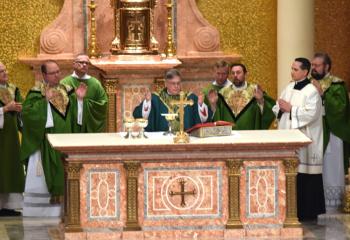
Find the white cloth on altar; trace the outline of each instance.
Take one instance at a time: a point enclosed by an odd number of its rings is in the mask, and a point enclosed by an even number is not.
[[[318,92],[315,87],[311,84],[306,85],[303,89],[299,90],[294,89],[295,82],[291,82],[284,90],[281,94],[280,98],[288,102],[293,106],[290,113],[284,112],[278,122],[278,129],[299,129],[308,137],[312,140],[312,143],[298,151],[298,154],[300,162],[298,169],[298,173],[315,174],[322,174],[323,156],[323,139],[322,106],[322,102]],[[277,117],[280,110],[278,103],[272,109]]]
[[[323,180],[325,197],[326,209],[329,213],[340,208],[342,204],[343,197],[345,185],[344,163],[343,148],[343,141],[339,138],[331,133],[329,141],[324,157]]]
[[[45,177],[42,165],[41,155],[41,151],[37,149],[29,158],[26,178],[23,209],[23,216],[34,217],[57,217],[61,216],[61,204],[50,204],[50,200],[51,196],[47,188]],[[45,128],[50,128],[54,126],[51,107],[49,103],[47,105],[47,118]]]

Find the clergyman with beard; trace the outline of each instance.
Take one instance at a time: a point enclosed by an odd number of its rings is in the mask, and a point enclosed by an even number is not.
[[[268,96],[259,85],[245,81],[248,74],[246,66],[240,63],[232,64],[231,71],[231,79],[234,84],[223,88],[217,94],[215,90],[208,95],[208,99],[210,103],[210,109],[214,112],[213,121],[223,120],[224,121],[228,121],[234,123],[233,129],[240,130],[249,130],[268,129],[275,118],[271,108],[275,105],[275,100]]]
[[[331,73],[332,63],[331,59],[327,53],[316,53],[312,61],[311,81],[318,91],[322,98],[324,139],[323,145],[324,147],[324,157],[323,180],[325,195],[326,212],[333,212],[341,207],[344,191],[345,179],[344,175],[347,171],[349,164],[348,160],[349,154],[346,150],[350,142],[350,108],[348,94],[344,81]]]

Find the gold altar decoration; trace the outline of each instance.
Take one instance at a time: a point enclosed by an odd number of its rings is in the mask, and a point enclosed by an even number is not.
[[[138,181],[139,169],[141,165],[140,162],[136,161],[126,161],[128,162],[124,162],[124,167],[126,171],[127,193],[127,217],[125,225],[124,230],[129,231],[136,231],[141,230],[141,228],[138,221]]]
[[[179,132],[177,132],[175,137],[174,138],[174,143],[189,143],[189,136],[184,130],[184,109],[186,105],[190,105],[191,107],[194,103],[193,100],[187,100],[185,97],[185,93],[182,91],[181,90],[179,100],[173,100],[169,103],[172,105],[178,105],[179,107],[179,113],[178,111],[180,121],[180,125]]]
[[[66,232],[78,232],[82,230],[80,223],[80,171],[82,167],[82,163],[65,163],[65,177],[66,181],[65,192],[64,215],[65,229]]]
[[[176,53],[176,52],[173,41],[173,28],[172,21],[173,23],[173,18],[172,14],[173,4],[172,0],[168,0],[167,5],[166,3],[167,11],[167,37],[166,52],[166,56],[169,58],[174,57]]]
[[[114,4],[112,4],[115,9],[115,38],[113,41],[111,50],[112,54],[158,54],[158,45],[159,45],[154,36],[154,32],[153,27],[154,23],[154,9],[156,5],[156,0],[112,0]]]
[[[345,190],[343,202],[343,211],[346,213],[350,213],[350,192],[347,186],[345,189]]]
[[[97,58],[98,54],[97,52],[96,35],[96,24],[95,11],[97,6],[95,2],[95,0],[91,0],[89,5],[88,6],[90,10],[91,14],[90,25],[91,29],[90,27],[91,34],[90,35],[89,51],[89,55],[91,59]]]
[[[349,186],[350,182],[350,170],[348,174],[348,175],[345,176],[345,189],[343,197],[343,212],[348,213],[350,213],[350,184]],[[350,157],[349,160],[350,162]]]
[[[297,202],[296,198],[297,194],[296,189],[296,178],[299,161],[297,158],[293,158],[289,159],[284,159],[283,162],[285,170],[286,180],[286,200],[287,198],[286,207],[286,217],[284,223],[284,227],[300,227],[300,222],[298,221],[297,212]]]
[[[242,221],[241,223],[240,216],[240,182],[241,168],[243,164],[243,160],[231,159],[230,159],[226,161],[226,164],[228,172],[228,185],[229,209],[229,213],[228,220],[226,225],[226,229],[232,229],[243,228]]]

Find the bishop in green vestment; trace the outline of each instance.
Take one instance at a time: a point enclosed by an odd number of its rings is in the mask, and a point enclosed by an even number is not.
[[[234,123],[233,129],[240,130],[249,130],[268,129],[275,118],[271,108],[275,105],[275,100],[274,100],[262,91],[262,90],[258,85],[246,82],[246,77],[247,71],[245,65],[241,64],[233,64],[231,70],[233,81],[233,85],[225,87],[220,90],[218,94],[213,93],[209,94],[209,101],[212,102],[211,107],[214,114],[213,121],[223,120],[224,121],[228,121]]]
[[[78,111],[77,100],[73,90],[70,86],[59,84],[59,77],[60,71],[58,65],[52,61],[48,61],[42,65],[42,71],[44,79],[44,83],[38,84],[30,90],[23,104],[23,132],[21,152],[21,159],[27,164],[27,174],[25,188],[25,195],[23,213],[24,216],[59,216],[61,212],[59,202],[64,194],[64,171],[61,153],[53,149],[46,138],[46,134],[57,133],[71,133],[73,124],[76,118],[72,116]]]
[[[350,107],[348,93],[345,84],[343,80],[331,74],[332,61],[328,54],[324,53],[316,53],[312,61],[312,82],[319,92],[322,98],[323,108],[324,151],[323,181],[326,201],[326,208],[330,211],[339,209],[340,206],[341,208],[345,184],[345,173],[347,173],[349,165],[349,152],[346,151],[350,143]]]
[[[68,76],[61,80],[61,84],[69,85],[74,88],[77,94],[78,100],[78,104],[82,106],[82,112],[79,112],[78,115],[82,115],[82,121],[73,124],[73,133],[88,133],[103,132],[106,130],[107,110],[108,98],[106,93],[100,82],[95,78],[87,74],[88,70],[89,61],[89,57],[86,55],[78,55],[75,60],[73,64],[74,71],[72,75]]]
[[[24,167],[20,160],[19,151],[20,145],[19,141],[20,119],[20,113],[22,109],[22,104],[21,106],[22,99],[18,88],[14,85],[8,82],[8,77],[5,66],[0,62],[0,216],[13,216],[20,215],[20,213],[14,210],[22,207],[23,199],[22,195],[24,188]]]
[[[168,123],[165,118],[165,117],[160,114],[167,113],[178,113],[178,106],[174,106],[169,103],[173,100],[179,100],[179,94],[181,90],[181,77],[179,72],[175,69],[171,69],[166,73],[165,80],[165,85],[166,87],[159,92],[150,93],[149,91],[146,93],[145,100],[138,105],[134,110],[133,114],[134,118],[143,118],[148,119],[148,126],[144,129],[149,132],[160,131],[164,131],[168,130]],[[184,128],[188,129],[199,123],[205,122],[209,119],[211,113],[205,105],[199,106],[197,96],[191,93],[185,93],[186,99],[193,100],[194,104],[192,106],[186,105],[184,113]],[[172,123],[172,130],[177,131],[179,130],[179,118],[177,117]]]

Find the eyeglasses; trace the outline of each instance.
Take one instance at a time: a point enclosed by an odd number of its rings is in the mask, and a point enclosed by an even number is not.
[[[0,75],[2,73],[6,73],[8,71],[6,69],[2,69],[1,71],[0,69]]]
[[[91,63],[87,61],[76,61],[74,62],[82,65],[86,64],[84,65],[88,65]]]
[[[46,75],[53,75],[61,73],[60,72],[60,70],[56,70],[58,71],[51,72],[47,72]]]

